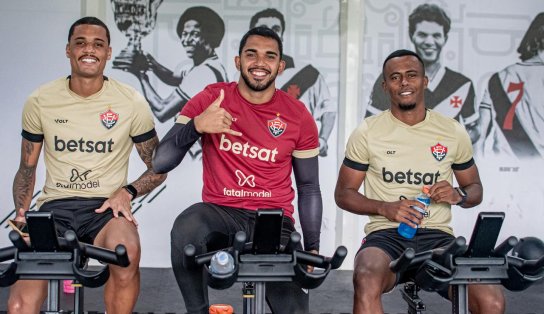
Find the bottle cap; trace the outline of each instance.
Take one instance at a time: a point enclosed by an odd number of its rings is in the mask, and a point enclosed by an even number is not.
[[[233,312],[234,311],[232,306],[227,304],[215,304],[210,306],[209,311],[210,314],[232,314]]]
[[[430,193],[430,186],[426,185],[424,185],[422,189],[423,193],[427,194],[428,196]]]
[[[221,251],[216,254],[217,261],[219,265],[227,265],[229,258],[228,253],[224,252],[225,251]]]

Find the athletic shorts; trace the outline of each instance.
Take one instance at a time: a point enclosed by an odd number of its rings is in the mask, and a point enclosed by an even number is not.
[[[446,246],[452,242],[455,238],[454,236],[445,232],[439,230],[422,228],[417,230],[416,235],[411,239],[407,239],[398,234],[396,227],[389,229],[379,230],[371,233],[365,237],[359,250],[369,247],[376,247],[382,250],[390,257],[392,261],[398,258],[408,248],[412,248],[417,253],[437,248]],[[410,269],[401,273],[397,273],[397,277],[396,284],[403,283],[407,281],[412,281],[415,276],[417,269]],[[447,289],[443,291],[438,291],[439,294],[448,299],[448,293]]]
[[[96,209],[100,208],[107,198],[89,198],[73,197],[54,200],[44,203],[38,210],[42,212],[53,212],[56,227],[58,235],[62,237],[67,230],[73,230],[77,235],[79,241],[92,244],[100,231],[113,217],[113,211],[109,209],[102,213],[95,213]]]

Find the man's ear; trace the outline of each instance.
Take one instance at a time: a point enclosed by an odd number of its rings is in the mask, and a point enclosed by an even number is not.
[[[283,60],[281,60],[280,63],[278,71],[278,74],[282,74],[285,69],[286,65],[285,61]]]
[[[70,50],[69,48],[69,44],[70,43],[66,44],[65,53],[66,57],[69,58],[70,58],[69,55]]]
[[[110,60],[111,58],[112,53],[112,49],[110,45],[108,48],[108,51],[107,60]]]
[[[240,58],[239,56],[235,56],[234,61],[235,61],[235,65],[237,70],[240,71]]]

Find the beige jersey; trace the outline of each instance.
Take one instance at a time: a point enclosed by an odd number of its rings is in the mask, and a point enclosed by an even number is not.
[[[38,201],[38,206],[47,201],[69,197],[108,197],[118,188],[127,183],[128,162],[133,143],[143,142],[155,136],[154,123],[148,103],[136,90],[115,80],[106,79],[101,90],[95,94],[88,97],[82,97],[69,90],[69,78],[62,78],[46,84],[34,91],[26,101],[23,111],[22,125],[24,138],[30,141],[44,143],[44,157],[46,168],[46,182]]]
[[[452,183],[453,175],[453,170],[464,170],[473,164],[471,141],[463,126],[453,119],[428,109],[424,121],[412,126],[407,125],[397,119],[388,110],[368,118],[352,133],[347,144],[345,165],[356,170],[366,171],[366,176],[364,182],[364,193],[367,198],[389,202],[398,201],[400,196],[414,198],[422,189],[423,185],[432,185],[439,181],[447,181]],[[449,233],[453,233],[449,224],[451,220],[451,206],[446,203],[436,203],[432,202],[428,210],[428,215],[424,219],[420,227],[438,229]],[[370,215],[370,221],[365,227],[366,234],[382,229],[398,227],[398,222],[392,222],[380,215]]]

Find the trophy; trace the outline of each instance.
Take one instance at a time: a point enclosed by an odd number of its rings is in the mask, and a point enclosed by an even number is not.
[[[129,40],[127,45],[113,61],[113,68],[126,70],[137,65],[133,63],[134,56],[142,54],[141,47],[141,39],[152,31],[155,27],[157,15],[157,10],[163,0],[111,0],[115,21],[118,28]]]

